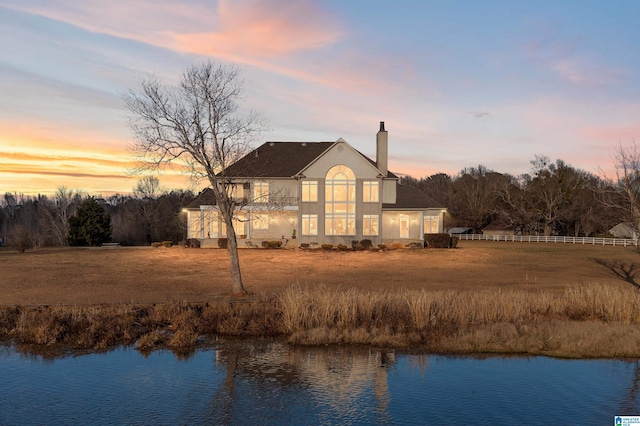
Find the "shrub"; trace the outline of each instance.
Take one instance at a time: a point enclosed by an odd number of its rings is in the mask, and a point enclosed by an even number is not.
[[[339,248],[337,249],[341,251],[345,251],[349,248],[346,245],[338,244],[337,248]]]
[[[158,242],[155,242],[151,243],[151,245],[153,248],[158,248],[162,246],[162,243]]]
[[[355,251],[359,251],[364,250],[364,248],[361,244],[357,243],[355,244],[353,244],[352,247]]]
[[[227,249],[227,243],[228,242],[227,238],[219,238],[217,242],[219,248]]]
[[[278,241],[277,240],[273,241],[263,241],[261,244],[263,248],[272,249],[277,249],[281,247],[282,245],[282,241]]]
[[[321,245],[322,249],[327,250],[333,250],[333,245],[331,244],[323,244]]]
[[[304,249],[308,249],[310,246],[310,244],[308,243],[302,243],[301,242],[300,247]]]
[[[372,241],[369,239],[362,239],[364,240],[360,240],[359,244],[365,249],[369,249],[369,248],[373,247]]]
[[[199,240],[195,238],[188,238],[185,245],[188,248],[200,248],[200,240]]]
[[[378,250],[386,250],[387,248],[385,244],[378,244],[377,246]]]
[[[450,234],[446,233],[438,233],[436,234],[424,234],[425,243],[427,247],[434,248],[452,248],[452,238]]]
[[[162,241],[162,246],[167,247],[167,248],[172,247],[172,241]]]

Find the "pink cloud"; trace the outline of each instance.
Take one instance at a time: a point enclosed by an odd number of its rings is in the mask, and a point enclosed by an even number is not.
[[[301,1],[291,2],[282,0],[265,2],[256,0],[248,1],[237,1],[221,0],[218,5],[217,15],[218,29],[203,28],[203,31],[170,33],[175,42],[174,48],[192,53],[237,56],[269,58],[279,57],[294,52],[325,47],[338,41],[344,35],[336,26],[333,18],[310,1]]]
[[[125,1],[111,1],[106,8],[103,2],[96,0],[78,2],[71,0],[54,0],[43,2],[36,0],[26,0],[17,5],[8,3],[4,6],[58,20],[91,31],[130,39],[178,51],[227,58],[244,58],[248,61],[250,57],[275,58],[294,52],[325,47],[338,41],[343,35],[336,19],[311,0],[300,0],[293,2],[282,0],[218,0],[217,7],[211,3],[199,2],[187,4],[170,0],[129,2]]]

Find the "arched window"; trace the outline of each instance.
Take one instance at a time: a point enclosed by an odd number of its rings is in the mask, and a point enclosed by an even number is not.
[[[338,165],[331,168],[327,173],[325,179],[325,235],[355,235],[355,203],[356,199],[355,192],[355,176],[352,170],[346,166],[342,165]]]

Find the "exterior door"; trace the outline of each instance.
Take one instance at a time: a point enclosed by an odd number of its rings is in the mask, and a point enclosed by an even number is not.
[[[400,215],[399,219],[400,231],[400,238],[409,238],[409,217],[405,215]]]

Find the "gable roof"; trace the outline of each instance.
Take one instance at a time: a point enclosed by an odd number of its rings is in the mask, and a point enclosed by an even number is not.
[[[332,146],[335,142],[266,142],[227,168],[226,175],[232,177],[292,177]]]
[[[296,175],[312,163],[337,142],[266,142],[228,167],[225,174],[230,177],[261,178],[289,178]],[[355,149],[354,150],[376,168],[377,163]],[[388,172],[388,178],[398,178],[395,174]],[[340,138],[338,142],[346,142]]]
[[[217,204],[213,191],[210,187],[207,187],[201,191],[196,198],[185,206],[186,209],[198,209],[202,206],[213,206]]]
[[[421,209],[430,208],[437,208],[444,209],[444,207],[414,186],[404,184],[396,183],[396,203],[384,203],[382,206],[383,210]]]

